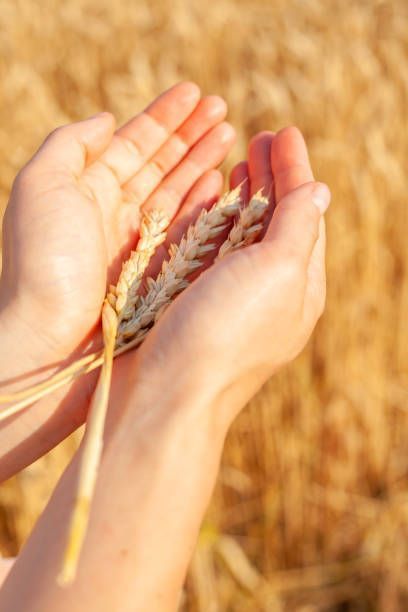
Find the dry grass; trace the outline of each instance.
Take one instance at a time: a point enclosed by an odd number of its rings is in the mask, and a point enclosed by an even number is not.
[[[325,316],[306,352],[289,368],[273,380],[240,417],[229,438],[218,485],[193,562],[184,605],[189,612],[289,610],[294,611],[399,611],[407,608],[408,466],[406,447],[408,428],[408,312],[407,183],[404,172],[408,151],[408,10],[405,0],[388,1],[312,0],[308,2],[245,0],[202,3],[197,0],[169,2],[72,0],[68,3],[25,0],[3,0],[0,16],[0,119],[0,208],[4,209],[12,178],[44,136],[57,124],[107,109],[122,121],[161,90],[181,78],[195,79],[207,93],[220,92],[230,104],[230,119],[238,129],[240,139],[228,167],[244,155],[247,139],[257,130],[296,123],[306,135],[317,177],[330,185],[335,199],[328,216],[328,302]],[[75,444],[71,440],[0,488],[1,551],[13,555],[24,540]]]

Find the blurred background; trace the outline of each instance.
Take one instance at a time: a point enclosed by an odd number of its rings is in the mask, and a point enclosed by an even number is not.
[[[1,0],[0,8],[0,211],[4,211],[13,177],[50,130],[59,125],[108,109],[122,122],[175,81],[192,78],[205,92],[222,94],[230,106],[229,118],[238,130],[238,142],[224,172],[245,155],[248,139],[257,131],[297,124],[306,136],[317,178],[330,184],[334,200],[328,216],[328,300],[326,313],[306,351],[290,367],[270,381],[239,418],[228,439],[217,488],[200,537],[188,577],[182,609],[189,612],[239,612],[396,611],[408,609],[408,249],[408,191],[406,164],[408,148],[408,5],[406,0],[385,1],[367,0],[243,0],[191,1],[73,0]],[[75,436],[0,488],[0,551],[4,556],[17,554],[77,443]]]

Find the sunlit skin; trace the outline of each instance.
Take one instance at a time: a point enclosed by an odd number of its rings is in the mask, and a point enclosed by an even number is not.
[[[0,287],[0,326],[2,341],[1,393],[41,380],[55,369],[40,370],[46,366],[71,362],[93,341],[100,347],[98,330],[101,306],[107,285],[117,279],[122,259],[126,258],[137,237],[141,211],[158,206],[171,218],[173,231],[204,202],[215,199],[222,190],[222,176],[214,168],[221,163],[233,145],[235,134],[231,125],[223,121],[227,111],[225,101],[217,96],[201,97],[198,86],[189,82],[178,84],[151,103],[147,109],[115,132],[115,120],[109,112],[76,124],[63,127],[51,134],[33,158],[19,174],[15,182],[5,216],[3,235],[3,271]],[[8,477],[53,447],[83,422],[96,379],[93,375],[34,405],[17,419],[10,420],[0,431],[0,480]]]
[[[0,607],[7,609],[29,609],[37,612],[78,610],[160,612],[175,610],[202,518],[214,485],[224,441],[233,419],[259,387],[282,366],[292,360],[304,347],[323,309],[325,297],[324,247],[325,243],[323,214],[331,197],[327,187],[314,181],[303,139],[297,128],[287,128],[276,134],[261,132],[250,142],[247,161],[242,162],[231,172],[231,187],[243,182],[246,199],[263,185],[275,209],[260,243],[231,255],[206,270],[168,309],[140,349],[116,359],[104,450],[87,538],[82,553],[78,576],[73,585],[63,591],[55,582],[62,557],[81,449],[74,457],[0,593]],[[221,177],[215,169],[203,177],[197,189],[199,196],[184,204],[174,222],[200,203],[210,202],[221,188]],[[22,238],[9,269],[20,281],[21,300],[38,312],[32,288],[25,290],[24,254],[26,238]],[[34,454],[41,453],[43,441],[36,442],[34,420],[28,425]],[[13,457],[23,447],[23,427]],[[93,320],[89,317],[89,330],[96,323],[96,306]],[[170,232],[175,236],[181,229],[176,224]],[[9,232],[16,226],[9,214]],[[7,469],[22,462],[9,460]],[[35,341],[30,355],[35,364]],[[38,249],[48,247],[38,238]],[[13,334],[21,333],[15,320]],[[58,436],[64,430],[57,421]],[[17,189],[13,198],[24,197]],[[7,293],[7,279],[2,288]]]

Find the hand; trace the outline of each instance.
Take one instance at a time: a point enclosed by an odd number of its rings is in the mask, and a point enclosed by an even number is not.
[[[173,228],[182,225],[196,209],[219,196],[223,181],[219,171],[212,169],[224,159],[234,140],[234,132],[231,126],[223,121],[226,111],[225,101],[214,95],[201,99],[198,87],[191,83],[181,83],[163,94],[144,111],[115,132],[114,119],[109,113],[104,113],[88,120],[60,128],[49,136],[38,152],[17,177],[4,220],[3,253],[3,270],[0,283],[1,393],[6,393],[39,381],[61,364],[70,362],[83,352],[85,344],[98,343],[98,321],[107,283],[116,281],[122,262],[137,239],[141,209],[160,208],[172,219]],[[17,417],[3,422],[0,429],[0,480],[8,477],[49,450],[83,423],[96,380],[96,372],[79,380],[31,406]]]
[[[200,395],[208,397],[207,405],[223,405],[213,410],[223,418],[226,430],[235,415],[262,384],[280,367],[291,360],[303,349],[323,309],[325,300],[325,228],[322,214],[329,204],[330,194],[326,185],[314,183],[304,140],[296,128],[287,128],[275,135],[265,131],[254,138],[249,147],[248,162],[242,162],[231,173],[231,188],[244,181],[245,199],[262,187],[271,195],[271,204],[274,209],[261,242],[230,255],[207,270],[174,302],[151,332],[137,356],[128,355],[123,360],[137,359],[139,379],[149,384],[150,377],[161,374],[163,385],[177,378],[179,387],[195,387]]]
[[[15,182],[4,220],[3,267],[0,289],[1,304],[17,321],[14,333],[23,326],[25,342],[28,336],[35,336],[36,344],[50,347],[54,360],[63,359],[78,347],[93,331],[98,322],[107,282],[115,282],[121,266],[137,236],[141,210],[158,206],[172,218],[176,216],[185,197],[199,178],[212,188],[214,180],[207,172],[223,160],[233,141],[233,130],[229,124],[221,123],[226,113],[224,100],[214,96],[201,99],[198,87],[191,83],[181,83],[160,96],[144,111],[115,132],[114,118],[107,112],[85,121],[59,128],[49,136],[35,156],[20,173]]]

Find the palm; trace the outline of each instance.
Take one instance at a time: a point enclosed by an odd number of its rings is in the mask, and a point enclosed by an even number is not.
[[[233,140],[232,128],[221,121],[225,114],[225,104],[219,98],[209,97],[199,100],[198,87],[183,82],[161,96],[139,115],[113,134],[113,119],[107,115],[62,130],[47,141],[16,183],[6,217],[4,241],[5,260],[3,280],[9,293],[20,285],[29,290],[31,319],[23,305],[21,309],[29,324],[46,331],[46,339],[64,356],[89,337],[98,320],[107,282],[112,282],[117,276],[121,263],[136,240],[141,212],[151,207],[162,208],[170,218],[184,216],[186,197],[197,182],[187,201],[191,204],[198,196],[205,200],[216,195],[220,187],[220,177],[208,172],[223,160]],[[21,244],[24,248],[23,256],[18,248]]]

